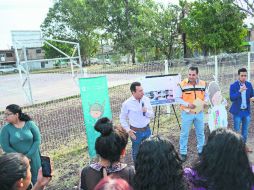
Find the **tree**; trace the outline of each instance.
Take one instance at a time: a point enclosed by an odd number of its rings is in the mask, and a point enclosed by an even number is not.
[[[182,26],[188,37],[188,45],[193,49],[199,49],[203,51],[206,56],[208,52],[213,53],[217,53],[221,51],[232,52],[237,52],[242,50],[241,43],[246,35],[246,30],[243,26],[243,19],[246,17],[245,14],[240,11],[231,3],[226,3],[221,0],[202,0],[192,3],[190,11],[187,17],[183,21]]]
[[[71,1],[65,0],[59,0],[55,2],[53,7],[49,9],[47,16],[41,26],[42,32],[44,37],[72,41],[79,42],[81,47],[81,54],[84,59],[91,56],[97,52],[99,44],[98,39],[98,34],[94,31],[98,26],[93,24],[95,23],[93,15],[95,15],[94,9],[92,9],[86,1],[75,0]],[[46,54],[48,52],[49,55],[55,53],[49,52],[53,50],[46,47],[45,45]],[[62,45],[57,45],[60,49]]]
[[[168,61],[174,57],[181,48],[181,40],[179,37],[179,30],[180,8],[177,6],[169,4],[168,6],[158,5],[154,12],[155,12],[153,19],[151,19],[154,26],[153,27],[151,31],[151,41],[152,41],[157,52],[160,51],[165,55]]]
[[[140,37],[144,35],[141,34],[143,29],[142,24],[143,19],[142,15],[142,11],[143,5],[148,1],[141,2],[138,0],[121,0],[117,1],[113,0],[94,0],[89,2],[93,8],[98,10],[97,13],[98,21],[100,18],[100,23],[104,23],[102,26],[105,33],[111,34],[112,39],[114,44],[114,49],[125,54],[129,52],[132,56],[132,63],[135,64],[136,50],[139,46]]]
[[[74,41],[78,41],[81,45],[81,51],[84,58],[89,57],[95,54],[98,50],[99,44],[108,40],[113,42],[114,49],[120,53],[132,55],[132,63],[135,64],[136,53],[145,49],[150,52],[155,49],[155,55],[159,58],[163,54],[169,59],[175,54],[174,51],[179,45],[178,33],[179,23],[179,7],[171,5],[167,7],[157,4],[152,0],[117,0],[75,0],[71,1],[65,0],[57,0],[49,12],[41,27],[44,36],[49,37]]]
[[[181,9],[180,20],[180,22],[181,23],[183,19],[187,17],[189,11],[190,5],[187,1],[188,0],[179,0],[179,5]],[[180,34],[181,32],[183,47],[183,57],[186,58],[188,57],[187,44],[186,34],[183,30],[181,24],[180,25],[179,32]]]
[[[254,17],[254,0],[233,0],[232,3],[241,10],[243,11],[252,17]]]

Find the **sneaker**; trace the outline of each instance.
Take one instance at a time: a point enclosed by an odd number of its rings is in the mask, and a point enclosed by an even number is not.
[[[181,154],[180,157],[181,155],[181,159],[184,163],[187,159],[187,155]]]

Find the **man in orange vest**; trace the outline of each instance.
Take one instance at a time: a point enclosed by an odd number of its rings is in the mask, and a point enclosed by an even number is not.
[[[199,99],[204,101],[204,105],[208,105],[205,103],[208,102],[208,94],[206,90],[206,82],[199,79],[198,74],[198,67],[193,66],[189,68],[188,74],[188,78],[184,79],[179,85],[179,87],[176,93],[176,101],[180,104],[182,125],[180,135],[180,142],[179,140],[180,148],[180,154],[183,161],[186,161],[187,157],[187,149],[188,143],[189,131],[194,123],[195,128],[197,143],[197,148],[199,156],[201,156],[202,151],[205,140],[204,129],[204,114],[203,110],[198,113],[193,110],[196,106],[194,105],[194,101]]]

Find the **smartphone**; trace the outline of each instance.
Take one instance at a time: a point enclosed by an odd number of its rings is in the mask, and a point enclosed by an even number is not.
[[[44,177],[52,177],[51,174],[51,169],[50,158],[46,156],[41,156],[41,163],[42,169],[42,173]]]

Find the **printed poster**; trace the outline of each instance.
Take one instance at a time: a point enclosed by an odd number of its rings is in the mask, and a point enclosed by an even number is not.
[[[95,131],[94,126],[97,120],[103,117],[107,117],[112,120],[112,115],[110,105],[110,101],[108,92],[108,88],[106,76],[100,76],[98,77],[84,78],[80,78],[79,81],[80,92],[81,96],[82,106],[84,117],[84,124],[86,132],[88,146],[88,150],[90,158],[92,158],[96,157],[95,144],[95,142],[97,138],[100,134],[99,132]]]
[[[142,88],[143,86],[145,97],[146,95],[149,99],[150,97],[151,105],[154,106],[172,104],[176,103],[175,99],[176,95],[176,90],[178,87],[178,85],[181,81],[181,76],[178,74],[171,74],[169,75],[168,75],[147,76],[141,80]]]

